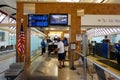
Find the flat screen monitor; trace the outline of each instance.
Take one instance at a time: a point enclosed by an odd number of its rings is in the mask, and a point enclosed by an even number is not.
[[[49,17],[50,19],[49,22],[50,20],[49,24],[52,25],[66,25],[64,26],[68,25],[68,14],[52,14],[48,15],[51,17]]]
[[[28,17],[28,26],[31,27],[48,27],[49,25],[49,18],[48,14],[29,14]]]

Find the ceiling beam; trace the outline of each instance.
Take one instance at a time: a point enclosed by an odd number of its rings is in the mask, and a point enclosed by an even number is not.
[[[16,26],[16,23],[2,23],[1,22],[0,27],[5,27]]]

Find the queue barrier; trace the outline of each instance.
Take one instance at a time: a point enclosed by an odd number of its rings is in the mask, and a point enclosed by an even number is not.
[[[80,76],[81,76],[83,77],[79,80],[88,80],[89,77],[89,80],[120,80],[120,76],[114,73],[107,69],[107,67],[103,65],[101,65],[88,58],[81,53],[76,51],[73,52],[79,55],[83,58],[82,60],[83,64],[80,65],[82,65],[84,69],[82,69],[84,73],[80,73],[83,72],[81,70],[77,70],[78,73],[79,71]]]

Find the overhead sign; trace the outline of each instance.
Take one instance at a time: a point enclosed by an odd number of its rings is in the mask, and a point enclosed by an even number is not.
[[[82,39],[81,34],[76,34],[76,41],[81,41]]]
[[[110,26],[120,26],[120,15],[83,15],[85,16],[81,16],[81,25],[97,25]]]

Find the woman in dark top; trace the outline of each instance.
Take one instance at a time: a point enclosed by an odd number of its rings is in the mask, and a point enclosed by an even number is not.
[[[42,56],[46,51],[46,44],[44,40],[44,38],[41,43],[42,52]]]

